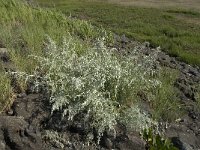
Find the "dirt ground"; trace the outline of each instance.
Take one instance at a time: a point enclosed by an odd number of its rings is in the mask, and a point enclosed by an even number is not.
[[[102,1],[107,1],[107,2],[120,4],[130,6],[137,6],[146,7],[163,8],[169,8],[173,7],[178,8],[191,9],[195,9],[200,11],[200,0],[104,0]]]

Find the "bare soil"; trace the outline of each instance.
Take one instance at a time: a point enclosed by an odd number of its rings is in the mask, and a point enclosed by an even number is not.
[[[113,3],[129,6],[138,6],[145,7],[162,8],[178,8],[191,9],[195,9],[200,10],[200,1],[198,0],[106,0],[107,2],[112,3]],[[105,0],[102,0],[104,1],[105,1]]]
[[[176,17],[178,20],[184,21],[189,24],[194,25],[192,24],[199,25],[200,27],[200,19],[198,17],[194,18],[196,17],[191,18],[191,17],[179,14],[177,14]]]

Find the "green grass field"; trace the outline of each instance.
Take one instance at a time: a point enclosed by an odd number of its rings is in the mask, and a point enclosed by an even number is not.
[[[162,7],[159,8],[157,3],[156,7],[146,7],[143,5],[132,5],[130,6],[107,3],[107,1],[101,2],[82,0],[59,0],[55,1],[51,0],[37,0],[38,4],[47,7],[61,11],[67,15],[75,16],[82,19],[89,20],[93,24],[98,26],[102,26],[118,34],[125,34],[135,40],[144,41],[149,41],[153,47],[160,46],[163,50],[167,52],[173,56],[178,56],[179,59],[194,65],[200,65],[200,14],[199,9],[192,10],[192,4],[190,5],[191,7],[182,7],[177,8],[170,5],[164,8]],[[193,6],[195,7],[196,3],[194,1]],[[178,2],[174,5],[177,6]],[[184,5],[187,6],[187,3]]]

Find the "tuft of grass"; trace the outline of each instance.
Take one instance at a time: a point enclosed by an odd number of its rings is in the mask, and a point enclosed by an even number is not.
[[[177,94],[178,93],[176,88],[174,86],[175,80],[176,80],[178,75],[178,71],[168,68],[162,68],[162,69],[158,78],[161,82],[161,84],[159,88],[152,92],[155,92],[155,98],[152,99],[152,101],[150,101],[150,104],[153,109],[152,116],[157,120],[162,120],[171,122],[172,121],[176,120],[183,112],[180,101]]]
[[[109,32],[105,32],[104,28],[98,28],[93,26],[89,23],[85,21],[76,19],[75,18],[67,17],[61,13],[38,8],[34,6],[29,5],[26,1],[22,0],[0,0],[0,43],[6,47],[9,51],[9,55],[11,59],[12,64],[17,71],[22,71],[32,73],[35,71],[35,67],[39,64],[34,59],[30,59],[29,55],[33,55],[44,56],[45,39],[47,34],[57,41],[60,41],[60,38],[68,34],[72,34],[76,43],[82,43],[82,47],[86,47],[96,40],[101,37],[105,37],[105,39],[109,44],[112,40],[112,34]],[[0,66],[1,75],[0,78],[0,112],[9,105],[12,92],[10,84],[10,80],[4,73],[3,66]],[[18,83],[21,90],[26,90],[26,86],[27,87],[23,81],[19,80]],[[84,53],[83,49],[79,48],[79,54]]]
[[[0,113],[9,107],[12,101],[11,98],[12,100],[12,93],[11,82],[7,75],[4,72],[0,71]]]
[[[94,41],[100,37],[105,37],[107,41],[111,42],[112,38],[111,33],[107,32],[101,28],[97,28],[93,26],[89,23],[85,21],[76,19],[69,17],[67,17],[59,12],[42,9],[30,6],[25,1],[9,0],[10,1],[4,0],[0,0],[0,42],[8,48],[12,50],[11,52],[12,60],[17,66],[16,66],[18,70],[32,72],[36,66],[34,62],[28,58],[28,55],[33,54],[42,56],[44,54],[43,51],[44,46],[45,38],[47,34],[57,41],[60,41],[60,38],[70,33],[73,36],[83,40],[84,40],[86,46],[89,42]]]
[[[112,40],[112,34],[109,32],[105,32],[104,28],[97,28],[93,26],[89,23],[85,21],[76,19],[75,18],[67,17],[61,13],[55,11],[51,11],[39,8],[29,5],[26,1],[20,0],[0,0],[0,39],[1,45],[3,45],[9,50],[9,54],[13,65],[16,70],[21,71],[32,73],[34,72],[35,68],[38,64],[35,60],[29,58],[29,55],[33,55],[44,56],[45,52],[43,50],[45,46],[45,39],[47,34],[57,41],[60,41],[61,38],[69,33],[73,35],[74,39],[77,43],[82,43],[83,47],[87,47],[89,45],[94,41],[101,37],[105,37],[105,39],[109,44]],[[26,89],[26,85],[23,82],[19,81],[19,85],[23,91]],[[0,78],[0,82],[6,86],[8,81],[6,79],[4,82],[4,77]],[[1,90],[5,92],[5,95],[7,95],[9,91],[5,91],[6,88]],[[83,53],[83,49],[79,48],[79,54]],[[1,88],[4,88],[2,84]],[[4,102],[1,106],[3,107]],[[2,71],[3,73],[3,66]]]
[[[197,91],[195,93],[195,97],[197,105],[195,107],[196,111],[200,111],[200,84],[197,84],[196,87]]]
[[[145,8],[133,6],[128,7],[126,6],[122,6],[101,1],[101,2],[85,0],[81,1],[75,0],[66,0],[68,1],[60,0],[55,1],[47,0],[37,0],[38,3],[44,6],[61,11],[67,15],[70,15],[91,21],[93,25],[102,26],[105,28],[109,29],[118,34],[125,34],[134,39],[141,41],[150,41],[152,45],[156,47],[159,46],[165,51],[172,55],[177,57],[186,62],[195,65],[200,65],[200,53],[199,49],[200,45],[200,27],[198,24],[194,24],[187,22],[187,18],[182,20],[177,17],[177,15],[185,15],[191,19],[200,19],[200,12],[192,10],[171,8],[166,9],[160,8]]]

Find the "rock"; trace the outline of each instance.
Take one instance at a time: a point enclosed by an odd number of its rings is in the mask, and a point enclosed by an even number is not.
[[[0,62],[2,65],[2,66],[5,70],[6,71],[10,70],[14,70],[14,66],[11,62],[10,55],[9,57],[8,50],[5,48],[0,48]]]
[[[127,149],[125,150],[145,150],[145,145],[143,140],[135,136],[133,136],[129,139],[126,139],[124,140],[120,138],[118,142],[116,143],[115,144],[117,149],[123,150]]]
[[[184,123],[178,124],[172,124],[165,132],[166,136],[171,139],[172,143],[178,148],[181,150],[196,150],[200,149],[200,139],[196,134],[198,130],[199,126],[198,128],[199,125],[194,123],[194,121],[190,119],[190,118],[186,116],[186,121]],[[199,122],[198,120],[197,122]]]
[[[198,70],[192,67],[189,67],[188,72],[189,73],[195,76],[198,76],[198,78],[200,74],[199,74]]]
[[[114,37],[115,41],[117,42],[121,42],[121,40],[120,36],[119,36],[115,34]]]
[[[179,148],[179,150],[194,150],[189,144],[185,143],[182,141],[181,141],[179,137],[174,137],[171,139],[173,144],[174,144],[175,147]]]
[[[103,137],[101,141],[101,145],[106,148],[110,150],[111,150],[113,146],[113,142],[111,141],[112,140],[106,137]]]
[[[0,150],[5,150],[6,146],[4,142],[0,141]]]
[[[0,48],[5,48],[5,47],[2,41],[0,41]]]
[[[195,89],[193,89],[193,87],[189,84],[193,84],[191,83],[184,77],[182,78],[177,79],[175,85],[182,93],[183,94],[188,98],[192,100],[195,100]]]
[[[119,124],[115,126],[115,135],[114,132],[109,131],[105,131],[103,137],[101,138],[100,145],[104,147],[105,148],[109,149],[128,150],[145,150],[145,141],[141,138],[137,132],[128,132],[125,126],[121,124]]]
[[[84,133],[86,129],[84,125],[85,124],[83,124],[79,122],[75,121],[70,127],[70,131],[75,132],[73,133],[77,133],[84,134]]]
[[[26,95],[26,93],[21,93],[17,95],[17,98],[24,98]]]
[[[39,149],[44,150],[42,142],[41,135],[39,134],[34,130],[29,130],[30,127],[29,127],[27,122],[22,118],[21,117],[7,116],[1,116],[0,119],[0,123],[1,137],[0,142],[1,140],[0,146],[3,147],[5,146],[7,150],[8,149],[18,150],[25,149],[23,150],[34,149]],[[6,142],[1,142],[4,141]]]
[[[0,54],[7,53],[8,53],[8,52],[7,48],[1,48],[0,46]]]
[[[149,48],[150,47],[150,43],[148,42],[144,42],[145,47]]]
[[[121,43],[126,44],[128,43],[129,39],[124,35],[122,35],[121,39]]]
[[[5,48],[0,48],[0,60],[3,62],[9,62],[10,60],[8,53],[8,50]]]
[[[193,110],[190,110],[188,116],[189,114],[189,118],[190,117],[193,119],[198,119],[199,115],[198,113]]]
[[[13,116],[14,115],[14,111],[11,109],[7,111],[7,114],[11,116]]]
[[[170,66],[170,61],[171,61],[170,57],[163,52],[159,52],[158,55],[158,61],[162,64],[160,65],[166,66]]]

